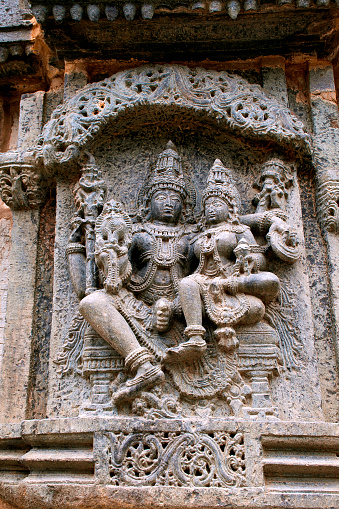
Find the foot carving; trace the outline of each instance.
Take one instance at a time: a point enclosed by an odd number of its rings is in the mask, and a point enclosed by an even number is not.
[[[163,382],[165,378],[160,366],[153,366],[144,373],[136,376],[132,379],[127,381],[124,385],[115,392],[112,397],[112,403],[116,405],[124,401],[131,400],[135,398],[142,390],[153,387],[153,386]]]
[[[200,358],[205,352],[207,348],[206,342],[203,340],[198,341],[190,340],[175,347],[169,348],[166,352],[163,360],[166,363],[172,364],[176,362],[184,362],[196,360]]]

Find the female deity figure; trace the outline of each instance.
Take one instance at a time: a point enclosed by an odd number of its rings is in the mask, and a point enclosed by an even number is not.
[[[203,195],[203,230],[194,243],[193,250],[198,260],[198,267],[194,273],[182,279],[179,286],[180,301],[187,325],[185,333],[188,340],[175,348],[169,349],[166,355],[167,362],[175,362],[190,358],[198,352],[196,345],[199,344],[201,353],[206,347],[204,336],[205,329],[202,325],[203,314],[207,316],[217,327],[215,335],[220,347],[227,351],[231,351],[237,347],[237,341],[233,327],[237,325],[249,325],[257,323],[264,317],[265,305],[277,297],[280,288],[278,276],[265,270],[265,258],[249,227],[240,223],[238,213],[240,198],[229,170],[224,167],[220,160],[216,160],[210,171],[206,189]]]

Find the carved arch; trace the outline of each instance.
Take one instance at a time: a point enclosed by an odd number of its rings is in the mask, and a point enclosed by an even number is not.
[[[93,143],[108,124],[112,133],[119,128],[119,118],[128,111],[145,106],[168,108],[176,107],[197,114],[205,114],[220,126],[240,136],[254,139],[271,141],[285,148],[304,153],[310,153],[310,138],[301,122],[290,110],[264,91],[260,86],[251,84],[239,76],[231,75],[224,71],[220,72],[200,68],[192,69],[177,65],[153,65],[122,71],[100,82],[86,86],[70,99],[55,110],[50,120],[45,126],[36,148],[37,158],[47,167],[70,162],[78,156],[80,149]]]

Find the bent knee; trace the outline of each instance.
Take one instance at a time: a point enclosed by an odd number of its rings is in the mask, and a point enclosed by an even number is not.
[[[264,317],[265,313],[265,306],[263,302],[259,298],[252,296],[247,296],[250,304],[250,307],[243,318],[237,323],[240,325],[247,325],[254,324],[260,321]]]
[[[267,281],[265,290],[265,296],[271,300],[277,297],[280,291],[280,281],[278,277],[274,274],[272,273],[267,273],[271,275],[270,276]]]
[[[193,279],[189,277],[186,277],[182,279],[179,284],[181,288],[195,288],[199,287],[198,283]]]
[[[84,316],[85,320],[94,311],[101,310],[109,303],[107,302],[111,300],[109,295],[101,291],[96,291],[86,296],[80,301],[79,306],[79,312]]]

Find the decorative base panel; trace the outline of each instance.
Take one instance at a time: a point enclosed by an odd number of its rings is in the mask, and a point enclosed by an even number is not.
[[[339,425],[326,423],[282,422],[207,419],[203,420],[176,420],[172,419],[152,420],[120,418],[81,418],[77,419],[53,419],[25,421],[19,425],[3,425],[1,429],[0,450],[0,498],[18,508],[77,508],[182,508],[205,507],[260,508],[264,507],[319,508],[339,506]]]

